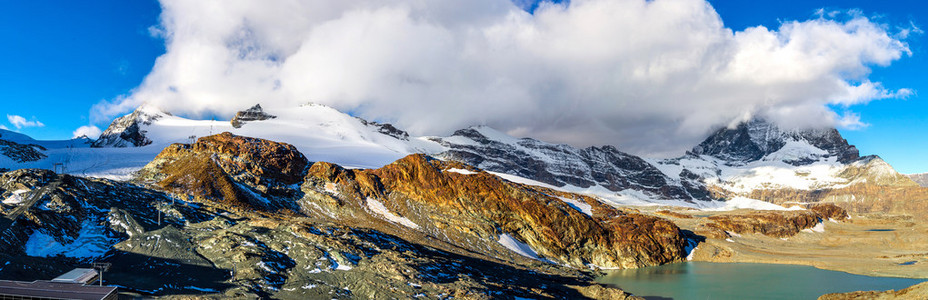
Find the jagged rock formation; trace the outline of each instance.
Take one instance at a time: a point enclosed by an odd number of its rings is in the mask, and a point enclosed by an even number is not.
[[[41,151],[47,150],[43,147],[35,144],[27,144],[19,143],[13,140],[5,139],[4,136],[11,135],[15,135],[17,134],[4,130],[0,130],[0,154],[8,157],[17,163],[21,163],[41,160],[48,156]]]
[[[192,207],[180,205],[169,207],[158,205],[172,202],[166,195],[126,183],[61,175],[46,170],[24,169],[0,174],[0,192],[7,200],[18,195],[22,201],[5,201],[3,205],[3,217],[9,217],[11,212],[22,211],[21,215],[6,227],[0,229],[0,259],[6,263],[0,272],[1,278],[23,280],[52,278],[76,266],[84,265],[105,256],[115,260],[135,255],[127,252],[113,250],[113,246],[121,240],[156,227],[158,210],[163,214],[162,222],[181,226],[186,222],[200,222],[210,218]],[[159,274],[149,271],[148,277],[167,276],[180,281],[195,282],[208,279],[209,273],[189,273],[192,269],[180,268],[158,269]],[[166,261],[151,257],[146,270]],[[144,269],[138,269],[125,272],[137,272]]]
[[[850,211],[861,213],[878,212],[909,214],[917,214],[921,212],[928,212],[928,188],[922,187],[904,175],[900,174],[878,157],[866,157],[849,165],[839,174],[847,180],[846,184],[809,190],[803,189],[773,188],[752,190],[746,196],[755,199],[780,204],[800,202],[807,203],[827,202],[836,204]]]
[[[380,123],[366,120],[361,118],[357,118],[363,125],[368,126],[375,127],[379,133],[393,137],[397,139],[402,140],[409,141],[409,134],[405,131],[399,129],[388,123]]]
[[[613,191],[629,189],[647,192],[666,199],[709,200],[709,194],[702,186],[672,180],[651,164],[639,157],[622,152],[611,146],[593,147],[578,149],[568,145],[547,143],[527,138],[515,139],[487,127],[476,127],[457,131],[450,137],[433,139],[449,149],[436,157],[458,161],[486,170],[510,174],[535,180],[556,186],[571,185],[584,188],[597,185]]]
[[[249,298],[311,299],[320,298],[459,298],[488,299],[501,297],[631,299],[636,298],[620,290],[593,283],[591,275],[547,263],[531,271],[523,262],[476,253],[483,250],[436,240],[437,235],[420,235],[421,240],[407,239],[356,223],[351,218],[337,219],[313,211],[312,207],[300,207],[305,216],[284,211],[250,211],[244,207],[228,205],[209,196],[188,198],[188,193],[168,194],[129,183],[75,177],[39,170],[18,170],[0,174],[0,195],[9,200],[17,195],[38,201],[3,201],[4,216],[20,207],[25,213],[4,228],[0,246],[0,278],[26,280],[53,278],[74,266],[102,260],[113,264],[106,281],[146,296],[193,296],[218,299]],[[305,172],[305,159],[287,144],[222,134],[203,138],[193,145],[175,145],[165,150],[159,162],[150,164],[146,178],[180,177],[181,171],[170,171],[188,163],[189,182],[181,179],[172,182],[182,184],[200,180],[215,182],[212,178],[202,179],[195,169],[206,166],[208,174],[218,174],[232,185],[251,188],[263,196],[270,194],[258,191],[256,187],[295,187]],[[603,219],[615,219],[629,238],[640,236],[642,256],[679,260],[678,248],[645,243],[647,239],[676,242],[675,226],[663,220],[644,216],[617,216],[622,213],[600,205],[592,208]],[[420,181],[410,181],[394,194],[415,190]],[[350,172],[330,164],[317,163],[315,168]],[[403,179],[383,173],[377,178]],[[354,210],[344,214],[369,214],[363,210]],[[561,203],[556,209],[575,211]],[[574,238],[583,233],[579,228],[571,234]],[[310,205],[311,196],[299,203]],[[457,163],[460,168],[477,171]],[[350,197],[339,201],[358,201]],[[212,164],[197,165],[206,160]]]
[[[739,234],[747,234],[754,233],[781,238],[794,236],[804,229],[811,229],[822,222],[829,219],[838,221],[847,219],[848,215],[845,210],[832,204],[820,204],[811,206],[808,210],[778,211],[761,211],[748,213],[728,214],[717,215],[708,217],[711,223],[705,224],[705,228],[701,231],[715,232],[708,235],[715,237],[728,235],[721,232],[731,232]]]
[[[238,136],[226,132],[220,134],[199,138],[195,144],[174,144],[166,148],[148,165],[139,172],[139,180],[155,182],[164,189],[177,193],[212,199],[223,202],[231,206],[246,209],[262,208],[267,209],[294,209],[293,204],[281,199],[290,199],[296,196],[292,186],[300,182],[308,164],[307,159],[291,145],[254,138]]]
[[[232,126],[235,128],[241,128],[246,122],[253,121],[259,121],[272,119],[277,117],[264,112],[260,104],[257,104],[252,107],[246,110],[237,112],[231,121]]]
[[[904,299],[910,299],[914,300],[919,299],[928,299],[928,282],[924,282],[901,290],[875,291],[861,291],[846,293],[833,293],[824,295],[818,298],[820,300],[881,300]]]
[[[910,174],[906,175],[907,177],[917,183],[921,186],[924,187],[928,187],[928,173],[922,173],[920,174]]]
[[[316,163],[309,171],[303,186],[309,206],[337,219],[348,219],[368,211],[377,211],[393,222],[420,232],[427,232],[451,244],[465,245],[474,251],[484,252],[486,248],[499,248],[497,241],[509,236],[531,248],[540,258],[572,266],[585,268],[591,265],[610,268],[630,268],[661,264],[681,260],[684,256],[685,239],[679,229],[669,221],[634,213],[626,213],[604,205],[591,198],[566,193],[559,197],[554,190],[531,188],[506,181],[491,174],[465,166],[461,163],[440,161],[421,155],[412,155],[381,168],[373,170],[350,170],[326,163]],[[591,216],[577,209],[577,205],[591,207]],[[564,196],[575,196],[576,200],[564,200]]]
[[[105,147],[139,147],[151,144],[153,141],[146,136],[147,131],[142,128],[143,125],[148,125],[165,115],[170,115],[169,113],[163,112],[151,106],[143,105],[128,115],[116,119],[111,124],[91,146],[96,148]]]
[[[741,165],[745,163],[758,160],[768,155],[779,151],[790,142],[804,142],[818,149],[822,150],[826,153],[811,153],[807,156],[790,159],[784,162],[794,165],[805,165],[819,160],[825,157],[836,157],[838,162],[845,163],[851,163],[859,158],[859,153],[855,146],[849,145],[836,129],[831,128],[826,129],[783,130],[777,126],[762,119],[755,119],[748,122],[741,123],[735,128],[724,128],[720,129],[690,151],[692,155],[709,155],[725,161],[731,165]]]
[[[884,212],[911,214],[928,211],[928,191],[898,172],[877,156],[860,157],[855,147],[851,145],[834,129],[804,130],[783,130],[760,119],[741,124],[733,129],[721,129],[683,157],[655,162],[661,169],[680,173],[679,177],[681,181],[704,186],[717,198],[744,197],[778,204],[830,202],[855,213]]]

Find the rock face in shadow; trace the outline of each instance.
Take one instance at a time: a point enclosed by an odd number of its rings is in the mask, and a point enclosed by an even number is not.
[[[0,278],[14,280],[48,280],[78,266],[88,266],[93,261],[113,258],[116,253],[117,244],[122,240],[143,236],[146,231],[155,229],[159,222],[165,226],[182,226],[186,222],[202,222],[212,217],[183,204],[172,207],[158,205],[172,202],[167,195],[127,183],[98,179],[92,179],[56,174],[46,170],[23,169],[0,174],[0,194],[6,194],[11,191],[26,190],[22,195],[25,199],[10,210],[9,204],[3,204],[3,218],[10,217],[10,212],[23,211],[8,227],[0,228],[0,260],[7,263],[0,270]],[[213,269],[211,274],[224,273],[199,260],[200,277],[175,272],[173,268],[142,261],[135,261],[149,270],[135,269],[130,272],[136,275],[145,273],[153,277],[151,273],[160,271],[174,275],[173,279],[200,286],[199,282],[207,279],[209,272],[203,268]],[[117,277],[107,277],[107,283],[118,283]],[[188,262],[178,261],[173,266],[179,266]],[[147,243],[159,243],[156,239],[149,239]],[[185,256],[197,260],[194,254]],[[163,246],[176,245],[165,242]],[[183,284],[177,288],[183,290]]]
[[[841,187],[806,190],[779,188],[781,189],[756,189],[745,195],[750,198],[779,204],[790,203],[832,203],[852,212],[859,213],[881,212],[886,213],[909,214],[919,214],[928,212],[928,188],[922,187],[904,175],[898,173],[884,161],[877,157],[866,157],[846,167],[840,176],[849,180],[849,184]]]
[[[259,121],[271,119],[276,118],[276,116],[265,113],[263,109],[260,104],[256,104],[256,105],[246,110],[237,112],[231,121],[231,125],[235,128],[241,128],[246,122],[253,121]]]
[[[924,282],[901,290],[875,291],[859,291],[847,293],[833,293],[824,295],[818,298],[820,300],[877,300],[908,299],[914,300],[921,299],[928,299],[928,282]]]
[[[146,135],[147,131],[143,129],[143,125],[148,125],[166,115],[170,115],[153,107],[147,106],[141,106],[128,115],[115,119],[109,126],[91,146],[96,148],[109,147],[139,147],[151,144],[152,142]]]
[[[450,149],[435,156],[462,162],[485,170],[515,175],[557,186],[571,185],[584,188],[598,185],[613,191],[619,191],[627,189],[642,191],[667,199],[706,200],[710,199],[707,191],[699,185],[693,185],[673,181],[651,164],[639,157],[622,152],[612,146],[594,147],[579,149],[568,145],[548,143],[528,138],[516,139],[496,131],[491,128],[481,126],[456,131],[452,136],[444,138],[433,138],[433,140]]]
[[[826,156],[837,157],[837,161],[844,163],[851,163],[860,158],[859,153],[855,146],[849,144],[836,129],[831,128],[825,129],[784,130],[773,124],[761,119],[756,119],[740,124],[734,128],[722,128],[691,150],[690,153],[696,155],[708,155],[724,160],[733,165],[737,165],[758,160],[781,149],[790,141],[800,141],[827,152]],[[785,162],[797,166],[815,162],[817,158],[809,157]]]
[[[304,191],[310,196],[310,190],[324,191],[337,197],[310,197],[313,204],[336,218],[347,218],[373,210],[372,200],[380,203],[397,219],[407,219],[397,222],[414,231],[427,232],[449,243],[465,245],[468,249],[500,248],[496,242],[505,234],[528,246],[542,259],[577,267],[631,268],[655,265],[682,260],[686,241],[678,227],[667,220],[639,214],[623,212],[600,204],[594,199],[566,193],[559,195],[553,190],[532,188],[506,181],[496,176],[457,162],[439,161],[423,155],[411,155],[379,169],[369,170],[350,170],[328,163],[316,163],[310,169],[304,184]],[[564,196],[577,197],[571,201],[591,206],[592,216],[587,215],[563,200]]]
[[[375,127],[379,133],[390,136],[400,140],[409,140],[409,135],[407,132],[397,128],[391,124],[387,123],[380,123],[372,121],[368,121],[361,118],[357,118],[363,125],[368,126]]]
[[[709,232],[725,231],[740,234],[756,233],[779,238],[789,237],[798,234],[801,230],[813,228],[824,220],[830,219],[838,221],[847,219],[847,212],[843,209],[832,204],[818,204],[812,206],[807,210],[783,211],[759,211],[746,213],[718,215],[707,217],[712,222],[704,225]],[[710,236],[719,237],[718,233]]]
[[[45,148],[39,145],[29,144],[23,144],[12,141],[9,141],[2,138],[2,134],[0,134],[0,154],[8,157],[17,163],[22,163],[36,161],[46,158],[48,156],[42,152],[46,150]]]
[[[912,180],[920,185],[920,186],[924,187],[928,187],[928,173],[923,173],[919,174],[909,174],[905,176],[909,177]]]
[[[18,170],[0,173],[0,194],[5,199],[15,192],[26,190],[22,195],[38,201],[5,201],[0,208],[4,218],[21,207],[26,212],[9,224],[2,224],[0,243],[0,280],[47,280],[78,266],[86,266],[95,261],[111,262],[114,266],[106,275],[106,282],[147,297],[167,297],[207,299],[358,299],[458,298],[467,299],[489,299],[519,297],[537,299],[640,299],[615,288],[595,284],[591,274],[560,266],[543,263],[531,266],[475,253],[473,249],[449,245],[436,248],[383,232],[391,228],[365,228],[356,223],[338,224],[320,213],[304,216],[270,211],[228,210],[222,201],[206,197],[185,202],[172,195],[130,183],[60,175],[44,170]],[[247,158],[249,149],[270,149],[287,147],[239,137],[221,135],[165,153],[165,164],[180,164],[186,161],[169,159],[209,154],[215,174],[223,174],[230,184],[246,185],[249,176],[227,171],[220,165],[231,164],[224,155],[235,153]],[[302,180],[302,166],[274,163],[270,157],[250,157],[249,162],[263,162],[255,166],[239,166],[244,173],[260,174],[283,183]],[[367,214],[345,207],[344,214]],[[607,215],[603,208],[593,207],[597,215]]]
[[[150,163],[139,172],[139,181],[153,181],[165,189],[175,193],[212,199],[231,206],[245,209],[268,208],[293,208],[291,204],[275,201],[276,198],[291,198],[295,196],[294,186],[301,181],[309,162],[293,145],[254,138],[237,136],[228,132],[200,138],[193,144],[174,144],[166,148]]]

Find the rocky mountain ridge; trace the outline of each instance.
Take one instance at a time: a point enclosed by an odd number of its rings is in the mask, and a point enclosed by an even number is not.
[[[351,170],[327,163],[316,163],[308,169],[306,159],[291,145],[225,134],[199,138],[195,144],[169,146],[132,183],[59,175],[48,171],[24,169],[4,173],[0,193],[9,200],[23,194],[37,202],[5,201],[1,211],[6,216],[13,208],[26,211],[3,229],[0,258],[8,262],[0,268],[0,277],[21,279],[49,277],[73,265],[103,260],[114,264],[110,281],[142,294],[156,296],[195,294],[209,297],[286,298],[423,297],[436,300],[454,297],[486,299],[501,297],[626,299],[630,294],[593,283],[589,274],[547,262],[551,259],[586,269],[593,263],[619,267],[633,267],[678,261],[684,256],[685,237],[673,223],[652,217],[623,212],[577,195],[538,190],[510,182],[460,163],[446,163],[417,154],[377,170]],[[504,236],[537,251],[540,260],[524,257],[504,241]],[[570,201],[592,206],[592,216],[570,206]],[[202,187],[239,189],[234,197]],[[572,243],[589,230],[594,233],[587,243]],[[412,228],[396,219],[409,217],[422,227]],[[575,197],[569,201],[552,196]],[[201,170],[178,169],[181,165]],[[451,231],[453,224],[466,224]],[[474,243],[453,243],[465,239]]]
[[[682,232],[671,223],[657,218],[621,211],[604,205],[593,199],[574,194],[556,195],[554,191],[537,189],[506,181],[494,175],[454,162],[444,162],[421,155],[412,155],[377,170],[349,170],[327,163],[317,163],[310,170],[303,190],[317,200],[317,205],[325,214],[344,215],[356,210],[355,215],[368,210],[378,211],[407,230],[426,232],[448,243],[464,245],[476,252],[499,247],[500,241],[509,238],[528,247],[530,255],[537,259],[580,268],[595,266],[606,268],[629,268],[660,264],[681,260],[685,255],[686,240]],[[317,195],[306,190],[308,185],[329,195]],[[576,209],[577,206],[589,206],[590,210]]]
[[[629,189],[647,192],[666,199],[709,200],[709,193],[702,187],[672,180],[652,165],[639,157],[622,152],[612,146],[594,147],[579,149],[563,144],[552,144],[528,138],[516,139],[488,127],[474,127],[460,130],[449,137],[432,139],[449,149],[435,156],[443,159],[459,161],[487,170],[519,176],[557,186],[569,185],[584,188],[600,186],[612,191],[620,191]]]
[[[6,156],[13,161],[19,163],[37,161],[45,158],[48,156],[42,152],[48,149],[42,146],[30,143],[31,139],[26,136],[5,130],[0,129],[0,155]]]
[[[170,113],[163,112],[158,109],[151,106],[141,106],[129,114],[115,119],[92,145],[92,147],[137,147],[146,146],[154,142],[145,134],[147,133],[146,126],[151,124],[166,115],[170,117]]]
[[[312,162],[299,145],[224,132],[166,146],[128,182],[91,179],[34,170],[10,171],[0,176],[10,176],[0,188],[4,200],[0,212],[13,218],[4,229],[3,258],[16,265],[0,268],[0,276],[38,276],[59,272],[65,266],[105,259],[127,267],[116,272],[141,293],[159,295],[212,293],[212,297],[326,298],[424,296],[428,298],[517,296],[538,298],[627,297],[631,295],[592,283],[586,269],[639,267],[682,261],[701,236],[757,233],[778,237],[793,235],[849,211],[928,212],[928,193],[877,157],[859,157],[843,163],[852,146],[830,134],[787,135],[766,124],[751,137],[751,128],[741,131],[742,146],[706,147],[719,150],[667,160],[642,159],[608,146],[580,149],[528,139],[517,139],[485,127],[466,128],[448,137],[416,138],[390,126],[357,119],[324,107],[304,107],[302,112],[325,118],[305,121],[344,141],[411,153],[377,168],[351,168],[328,162]],[[796,211],[725,214],[708,218],[705,230],[683,231],[672,222],[607,200],[599,194],[569,193],[570,187],[599,188],[618,194],[636,190],[653,201],[676,200],[709,203],[714,199],[746,198],[780,204],[832,202],[844,209]],[[165,132],[158,121],[199,126],[196,130],[226,128],[209,121],[191,122],[166,114],[136,128],[153,142],[141,148],[164,143]],[[278,118],[246,121],[238,130],[261,132],[295,116],[283,114]],[[164,286],[162,277],[194,281],[192,286]],[[66,250],[80,244],[91,250],[78,253]],[[132,274],[155,265],[165,269]],[[536,180],[538,184],[522,184],[519,178]],[[41,262],[51,267],[28,267]],[[195,279],[184,274],[204,274]]]
[[[355,168],[377,168],[410,154],[421,153],[447,160],[461,161],[488,171],[512,175],[550,185],[566,191],[584,192],[605,202],[617,205],[659,203],[697,207],[720,205],[719,201],[738,197],[781,203],[786,200],[762,195],[825,194],[817,191],[846,189],[863,183],[879,186],[907,186],[911,183],[877,157],[862,157],[835,129],[787,130],[759,119],[740,124],[732,128],[721,128],[682,157],[670,159],[647,159],[624,153],[611,146],[579,148],[534,140],[514,138],[485,126],[462,129],[447,137],[413,137],[396,127],[352,117],[322,105],[308,104],[295,109],[261,113],[278,118],[261,117],[243,122],[238,129],[225,122],[186,120],[145,105],[114,123],[95,145],[142,145],[146,139],[162,148],[176,142],[191,143],[198,137],[225,131],[290,143],[314,161],[328,161]],[[141,148],[152,148],[150,161],[161,150],[150,145]],[[260,113],[254,107],[240,114],[247,116]]]
[[[923,187],[928,187],[928,173],[922,173],[918,174],[907,174],[906,176]]]
[[[809,164],[830,157],[835,157],[838,162],[846,164],[853,162],[860,158],[858,150],[844,139],[835,128],[819,129],[806,129],[784,130],[774,124],[761,119],[752,119],[751,121],[739,123],[735,128],[721,128],[687,153],[694,156],[705,155],[714,157],[724,161],[730,165],[742,165],[749,162],[760,160],[781,150],[789,144],[805,144],[811,146],[808,153],[797,153],[803,155],[784,159],[783,162],[796,166]]]
[[[241,128],[246,122],[253,121],[261,121],[276,118],[276,116],[266,113],[260,105],[261,104],[256,104],[256,105],[246,110],[237,112],[230,122],[234,128]]]

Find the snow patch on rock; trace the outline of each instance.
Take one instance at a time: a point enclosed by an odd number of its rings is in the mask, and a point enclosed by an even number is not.
[[[805,210],[799,206],[795,206],[788,208],[771,203],[744,197],[735,197],[724,202],[724,206],[715,208],[705,209],[711,211],[728,211],[740,209],[767,210],[778,210],[782,211],[789,210]]]
[[[804,232],[808,232],[811,233],[815,232],[817,233],[821,233],[825,232],[825,227],[823,222],[820,222],[811,228],[803,229]]]
[[[63,244],[42,229],[39,229],[32,233],[25,245],[25,251],[28,256],[39,257],[47,257],[62,256],[76,258],[90,258],[102,256],[116,243],[105,235],[103,226],[91,221],[84,221],[77,237],[73,241]]]
[[[337,196],[339,195],[338,188],[337,184],[332,182],[326,182],[324,186],[324,190],[329,193],[334,195]]]
[[[366,201],[368,207],[373,211],[389,221],[400,224],[407,227],[414,229],[418,229],[420,225],[418,225],[407,218],[399,216],[393,213],[387,208],[383,204],[383,203],[375,199],[371,198],[367,198]]]
[[[561,200],[568,204],[572,208],[591,217],[593,217],[592,206],[579,200],[572,199],[563,197],[557,197]]]
[[[529,258],[537,260],[542,260],[532,248],[528,245],[517,240],[509,234],[502,234],[499,238],[498,243],[510,250],[516,253]]]
[[[28,192],[29,190],[22,189],[11,192],[11,195],[2,201],[3,204],[17,204],[21,203],[25,200],[24,199],[21,194]]]
[[[449,169],[445,170],[449,172],[457,173],[465,175],[470,175],[477,174],[477,172],[472,171],[464,169],[454,168]]]

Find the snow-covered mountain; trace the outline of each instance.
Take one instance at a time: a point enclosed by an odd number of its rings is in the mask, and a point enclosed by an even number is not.
[[[423,138],[410,138],[408,134],[388,124],[382,124],[353,117],[326,106],[307,104],[291,109],[265,111],[258,107],[259,112],[277,117],[260,120],[243,120],[237,129],[230,121],[196,120],[176,116],[152,106],[144,105],[129,114],[114,120],[96,141],[85,138],[69,140],[41,141],[12,131],[0,130],[0,168],[15,169],[35,168],[62,171],[67,174],[125,180],[132,177],[135,172],[148,163],[166,147],[174,143],[191,143],[199,137],[226,132],[284,142],[294,145],[312,161],[328,161],[355,168],[376,168],[387,164],[412,153],[438,153],[445,149],[436,143]]]
[[[908,177],[920,185],[924,187],[928,187],[928,173],[922,173],[918,174],[907,174],[906,176]]]
[[[767,161],[779,161],[795,166],[807,165],[828,160],[832,158],[841,163],[850,163],[856,161],[859,157],[859,152],[853,145],[849,145],[835,128],[819,129],[783,130],[774,124],[761,119],[755,119],[748,122],[741,123],[734,128],[722,128],[692,149],[689,153],[694,156],[706,155],[724,161],[726,165],[741,166],[760,160]]]
[[[716,207],[722,205],[710,200],[739,199],[728,204],[753,207],[755,190],[776,190],[811,191],[826,189],[839,189],[862,183],[905,186],[913,183],[876,156],[860,157],[856,148],[850,144],[834,129],[785,130],[762,120],[755,120],[717,131],[682,157],[667,159],[643,158],[622,152],[612,146],[580,148],[525,138],[516,138],[485,126],[462,129],[447,137],[415,137],[389,124],[382,124],[357,118],[323,105],[308,104],[288,109],[265,109],[257,105],[241,112],[232,121],[194,120],[176,116],[147,105],[115,120],[91,147],[86,140],[43,142],[10,132],[5,135],[9,141],[37,151],[36,160],[22,162],[3,155],[0,167],[9,169],[34,168],[54,169],[56,163],[70,174],[127,180],[165,148],[174,143],[193,143],[197,138],[224,132],[292,144],[311,161],[327,161],[351,168],[378,168],[410,154],[421,153],[448,160],[460,161],[500,175],[510,180],[594,195],[606,203],[634,205],[665,204],[703,207]]]
[[[175,116],[148,105],[142,106],[132,113],[116,120],[93,146],[102,147],[117,147],[134,146],[150,149],[151,159],[166,146],[175,143],[190,143],[201,137],[226,132],[244,136],[258,137],[294,145],[312,161],[335,162],[349,167],[374,168],[382,166],[411,153],[432,153],[442,151],[439,145],[424,138],[410,138],[403,132],[397,133],[392,131],[393,127],[353,117],[326,106],[314,104],[306,104],[295,108],[263,110],[259,105],[239,114],[245,116],[266,115],[266,118],[256,118],[236,119],[237,128],[231,121],[195,120]]]
[[[673,179],[642,158],[619,151],[614,146],[592,147],[580,149],[568,145],[548,143],[528,138],[517,139],[486,126],[480,126],[456,131],[451,137],[431,138],[449,149],[436,156],[440,158],[460,161],[485,170],[519,176],[559,187],[568,187],[573,190],[596,188],[613,192],[628,190],[645,193],[646,198],[695,200],[709,200],[708,192],[700,187],[691,185],[687,182]]]
[[[87,166],[88,160],[81,158],[82,153],[87,152],[93,140],[86,137],[82,137],[69,140],[36,140],[26,135],[11,131],[0,129],[0,169],[18,169],[27,168],[56,169],[60,170],[66,164],[74,162],[74,170]]]
[[[424,155],[410,155],[378,169],[353,170],[322,161],[311,165],[293,145],[224,133],[198,138],[194,144],[174,144],[162,151],[132,183],[59,174],[47,170],[25,169],[0,173],[0,278],[28,281],[53,277],[76,266],[102,261],[112,263],[105,282],[144,296],[174,296],[180,299],[206,293],[206,298],[287,299],[354,298],[444,298],[448,295],[517,295],[521,298],[573,299],[593,293],[603,299],[627,299],[629,295],[618,289],[593,283],[593,278],[576,269],[653,266],[685,259],[688,235],[668,220],[603,205],[593,198],[513,183],[459,162],[437,160]]]
[[[709,200],[708,192],[700,186],[672,179],[648,162],[636,156],[624,153],[611,146],[581,149],[524,138],[515,138],[485,126],[481,126],[460,130],[448,137],[411,137],[405,132],[389,124],[382,124],[350,116],[324,105],[308,104],[295,109],[266,110],[257,105],[239,113],[232,122],[193,120],[178,117],[149,106],[142,106],[134,112],[115,121],[94,145],[113,149],[123,147],[147,149],[152,158],[163,148],[173,143],[190,143],[198,137],[223,132],[284,142],[295,146],[312,161],[324,161],[355,168],[377,168],[409,154],[422,153],[445,159],[458,160],[493,172],[518,176],[515,180],[527,179],[567,190],[596,194],[622,204],[639,204],[663,200]]]
[[[815,129],[785,130],[762,120],[754,120],[739,125],[734,128],[722,128],[695,147],[685,155],[679,158],[650,161],[668,176],[674,179],[702,185],[724,198],[740,197],[757,198],[771,202],[770,194],[799,193],[807,196],[790,200],[796,202],[821,200],[829,192],[861,185],[911,187],[913,182],[897,172],[887,163],[877,156],[860,157],[857,148],[850,144],[834,129]],[[776,199],[772,202],[786,202],[790,199]],[[821,197],[811,197],[816,193]]]

